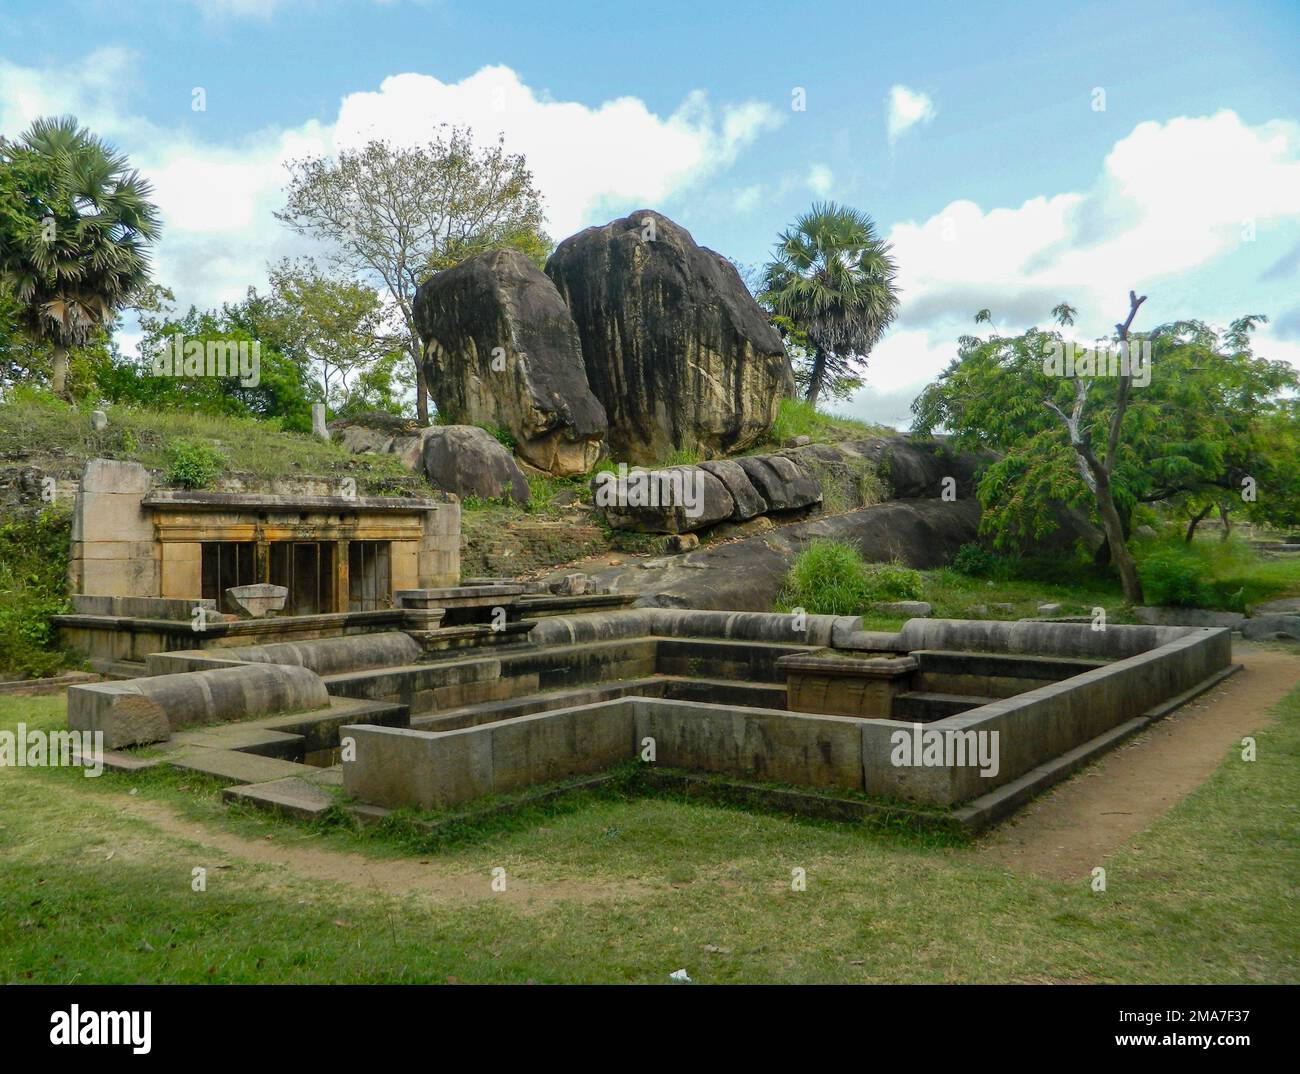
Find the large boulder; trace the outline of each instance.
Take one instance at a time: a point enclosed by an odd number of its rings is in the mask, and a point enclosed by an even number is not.
[[[511,455],[495,437],[477,426],[447,425],[427,428],[421,431],[419,439],[421,460],[426,477],[432,486],[460,495],[489,499],[511,498],[518,504],[527,504],[530,494],[528,483]]]
[[[763,514],[768,508],[766,502],[750,480],[743,468],[735,460],[716,460],[700,463],[701,468],[716,477],[726,488],[732,497],[734,506],[732,521],[741,522]]]
[[[424,345],[423,371],[439,413],[451,423],[484,424],[506,429],[514,436],[517,455],[536,468],[559,477],[587,473],[598,460],[607,425],[605,410],[588,386],[577,328],[553,283],[524,254],[511,250],[491,250],[433,276],[417,290],[414,305],[415,323]]]
[[[822,498],[822,490],[818,481],[808,475],[790,459],[779,455],[741,457],[735,460],[764,500],[769,511],[780,512],[795,510],[820,502]]]
[[[635,605],[747,611],[771,611],[796,555],[816,539],[851,542],[865,559],[872,563],[899,560],[911,567],[926,569],[947,564],[962,545],[977,541],[980,514],[978,502],[969,498],[949,503],[935,498],[893,501],[842,514],[784,526],[735,541],[711,544],[683,554],[644,559],[636,558],[608,566],[589,568],[594,587],[639,594]]]
[[[615,528],[651,533],[680,534],[708,527],[733,517],[735,507],[733,499],[725,484],[713,474],[698,466],[678,466],[649,471],[633,470],[623,479],[605,471],[593,480],[594,501],[603,511],[608,523]]]
[[[609,416],[609,445],[615,458],[650,465],[681,449],[696,450],[708,458],[742,450],[759,441],[773,423],[780,398],[793,392],[793,375],[780,338],[742,282],[734,266],[717,253],[697,245],[687,231],[657,212],[642,210],[603,226],[590,228],[561,242],[545,266],[578,327],[589,385]]]

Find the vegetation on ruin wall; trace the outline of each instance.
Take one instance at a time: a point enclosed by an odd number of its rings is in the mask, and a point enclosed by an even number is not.
[[[72,770],[0,768],[0,904],[15,909],[0,916],[0,981],[8,982],[630,982],[663,983],[681,967],[697,982],[1282,982],[1300,979],[1293,902],[1299,879],[1300,814],[1294,807],[1294,773],[1300,762],[1299,690],[1280,706],[1281,719],[1257,732],[1258,760],[1247,764],[1231,749],[1214,776],[1118,852],[1097,862],[1107,868],[1108,892],[1092,892],[1088,875],[1065,882],[1012,871],[975,847],[827,822],[804,821],[675,799],[578,796],[465,833],[461,839],[418,855],[426,882],[349,888],[295,871],[296,854],[307,851],[316,866],[337,851],[366,852],[382,874],[390,857],[414,864],[408,844],[384,833],[307,826],[224,808],[218,785],[172,772],[87,779]],[[225,838],[278,848],[274,865],[209,845],[196,857],[193,824],[181,835],[154,822],[163,811],[179,811]],[[0,727],[63,727],[62,699],[0,697]],[[491,868],[506,869],[508,893],[491,894]],[[191,890],[194,865],[207,865],[207,891]],[[807,891],[791,891],[793,866],[806,869]]]
[[[374,494],[428,493],[427,485],[408,472],[394,456],[350,454],[342,445],[321,442],[308,435],[281,431],[275,424],[248,418],[114,406],[107,409],[108,427],[100,432],[92,428],[89,407],[77,407],[35,389],[16,388],[0,400],[0,455],[11,465],[34,465],[62,477],[77,478],[86,459],[102,457],[136,461],[165,475],[174,462],[178,443],[205,442],[229,462],[224,472],[240,473],[263,479],[308,476],[355,478],[359,492]]]
[[[72,516],[66,507],[48,507],[37,513],[16,513],[0,524],[0,681],[52,675],[63,667],[67,656],[58,648],[57,630],[50,617],[67,611],[66,582]]]

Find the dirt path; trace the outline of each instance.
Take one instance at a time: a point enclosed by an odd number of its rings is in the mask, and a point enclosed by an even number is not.
[[[1234,657],[1245,668],[1033,803],[979,842],[975,853],[984,859],[1002,862],[1015,870],[1055,879],[1081,878],[1213,774],[1230,746],[1276,719],[1268,711],[1300,681],[1300,654],[1235,644]]]
[[[464,902],[498,898],[522,910],[539,909],[562,900],[587,903],[644,895],[650,890],[638,881],[599,883],[567,877],[542,881],[518,874],[507,867],[505,892],[493,892],[491,870],[496,864],[485,859],[482,870],[458,870],[435,858],[377,858],[357,853],[283,843],[272,833],[262,839],[254,839],[182,817],[166,803],[129,797],[118,805],[122,814],[144,821],[165,836],[189,842],[234,861],[235,869],[240,862],[279,867],[296,878],[336,883],[372,894],[395,896],[421,896],[435,902]]]

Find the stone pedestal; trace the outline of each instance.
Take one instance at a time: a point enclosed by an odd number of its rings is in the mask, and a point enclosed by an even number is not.
[[[912,678],[920,664],[910,655],[891,655],[869,656],[845,655],[828,649],[815,652],[781,657],[776,665],[787,675],[787,707],[790,711],[869,718],[890,719],[894,697],[911,689]]]
[[[445,587],[441,588],[395,591],[394,596],[397,607],[409,610],[439,609],[443,611],[443,624],[448,626],[500,622],[499,608],[504,611],[504,622],[513,622],[519,618],[517,604],[524,587],[519,583]]]

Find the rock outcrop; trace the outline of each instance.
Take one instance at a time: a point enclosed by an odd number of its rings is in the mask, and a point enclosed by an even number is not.
[[[699,466],[681,466],[648,471],[632,471],[624,481],[605,473],[597,477],[610,479],[601,483],[606,489],[596,486],[596,504],[601,505],[608,524],[616,528],[653,533],[681,534],[711,526],[734,517],[735,502],[724,483]],[[637,487],[644,481],[644,490]]]
[[[707,458],[740,451],[758,442],[773,423],[780,398],[793,392],[792,372],[779,336],[725,257],[698,245],[687,231],[657,212],[642,210],[603,226],[590,228],[561,242],[545,268],[567,305],[580,337],[588,383],[609,417],[609,446],[615,459],[650,465],[681,449],[697,450]]]
[[[430,278],[415,293],[414,316],[424,347],[423,369],[431,396],[444,420],[462,425],[484,424],[508,430],[515,439],[515,452],[529,464],[557,477],[588,473],[598,460],[607,426],[605,410],[589,388],[577,329],[552,281],[521,252],[496,249],[471,258]]]
[[[432,427],[422,430],[418,438],[420,458],[425,475],[432,486],[462,496],[473,496],[484,499],[497,499],[508,497],[520,504],[528,503],[530,493],[528,483],[509,452],[491,434],[476,426],[449,425]]]
[[[611,566],[588,568],[594,585],[617,592],[639,592],[635,605],[770,612],[797,553],[814,540],[837,540],[852,543],[868,562],[898,561],[924,570],[946,564],[963,544],[978,540],[979,507],[974,498],[947,502],[935,498],[893,501],[842,514],[784,526],[740,540],[703,546],[682,554],[634,560]]]
[[[767,513],[780,514],[802,509],[822,501],[820,484],[787,457],[757,456],[648,470],[635,469],[620,477],[609,471],[598,474],[592,481],[593,500],[612,527],[653,533],[680,534],[710,527],[722,522],[741,522]]]

